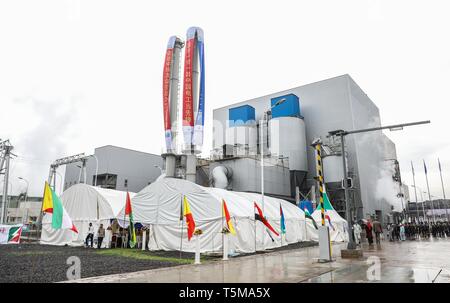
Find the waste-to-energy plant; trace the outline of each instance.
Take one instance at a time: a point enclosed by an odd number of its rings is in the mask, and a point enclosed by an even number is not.
[[[325,188],[336,210],[343,216],[345,212],[344,196],[342,182],[344,178],[339,138],[329,136],[329,132],[336,130],[352,130],[380,126],[380,113],[377,107],[348,74],[240,102],[213,110],[213,148],[209,159],[199,159],[198,155],[202,149],[205,100],[205,75],[203,30],[193,27],[188,30],[187,37],[183,78],[181,123],[183,132],[184,144],[179,143],[179,101],[180,63],[183,41],[175,36],[170,38],[165,60],[163,79],[163,100],[165,133],[167,152],[164,156],[166,177],[183,178],[202,185],[243,192],[261,192],[261,154],[264,154],[264,194],[296,202],[305,199],[316,201],[317,190],[315,149],[310,145],[319,139],[323,146],[323,167]],[[393,210],[392,201],[378,193],[378,184],[384,176],[383,171],[386,161],[396,159],[395,145],[381,130],[369,133],[357,134],[348,137],[346,141],[346,155],[348,176],[352,181],[350,195],[353,217],[359,219],[372,215],[383,221],[391,221]]]
[[[396,213],[404,208],[392,207],[403,202],[401,192],[408,192],[401,185],[398,165],[394,143],[380,131],[350,134],[344,142],[335,133],[380,127],[380,113],[376,106],[348,74],[244,101],[213,110],[213,147],[208,158],[202,158],[205,112],[205,48],[203,31],[196,26],[187,30],[186,42],[175,36],[169,39],[164,62],[162,93],[164,121],[165,152],[161,156],[110,146],[98,147],[93,155],[80,154],[56,160],[50,167],[49,182],[55,189],[56,167],[66,165],[65,190],[61,198],[79,233],[75,236],[70,230],[54,231],[49,215],[42,218],[41,244],[83,246],[91,221],[96,227],[115,221],[121,226],[127,226],[124,191],[134,192],[131,199],[134,222],[148,228],[148,249],[153,250],[176,250],[194,252],[227,252],[247,253],[279,247],[303,241],[320,241],[322,249],[332,242],[348,241],[352,221],[372,216],[385,223],[397,220]],[[323,255],[320,260],[329,260],[331,248]],[[391,190],[386,193],[387,183],[391,184]],[[184,50],[184,66],[180,63]],[[121,243],[127,243],[125,233]],[[342,143],[346,150],[342,156]]]

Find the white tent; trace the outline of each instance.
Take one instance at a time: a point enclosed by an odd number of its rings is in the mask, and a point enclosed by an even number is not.
[[[86,237],[89,223],[93,224],[95,233],[93,237],[97,237],[96,233],[99,225],[102,224],[106,229],[110,224],[110,220],[115,218],[123,220],[123,216],[118,218],[118,215],[125,206],[126,198],[126,192],[96,187],[84,184],[76,184],[67,189],[61,196],[61,200],[65,209],[68,213],[77,229],[78,233],[68,230],[54,230],[51,226],[52,214],[44,214],[42,228],[41,239],[40,244],[59,245],[82,246]],[[109,241],[110,232],[105,235],[102,247],[105,247]],[[130,193],[130,198],[134,197],[135,193]]]
[[[326,192],[324,194],[324,203],[325,215],[330,216],[331,226],[328,220],[325,220],[325,225],[329,226],[330,236],[331,241],[336,242],[344,242],[348,241],[348,234],[347,221],[340,216],[335,210],[331,204],[331,203]],[[313,213],[312,216],[318,225],[322,224],[321,223],[321,208],[319,204],[316,209]],[[318,241],[318,233],[313,234],[312,241]]]
[[[216,188],[203,187],[191,182],[179,179],[169,178],[163,178],[148,186],[134,196],[132,203],[134,220],[150,227],[149,250],[179,250],[191,252],[195,251],[195,240],[188,241],[186,228],[184,220],[180,220],[181,207],[183,195],[187,197],[197,228],[204,231],[200,238],[201,252],[220,252],[223,244],[223,236],[221,232],[224,224],[222,213],[222,199],[225,200],[236,231],[236,235],[228,235],[230,249],[239,252],[253,252],[258,250],[281,246],[281,237],[271,234],[273,242],[262,222],[256,222],[256,242],[255,237],[254,200],[263,210],[265,216],[276,231],[280,231],[280,203],[282,206],[286,222],[286,234],[282,245],[307,240],[306,230],[311,223],[305,220],[304,213],[294,205],[286,201],[265,196],[264,207],[261,203],[261,195],[256,194],[228,191]],[[119,217],[124,215],[122,210]]]

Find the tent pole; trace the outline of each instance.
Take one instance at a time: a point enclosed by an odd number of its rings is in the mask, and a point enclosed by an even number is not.
[[[221,211],[222,215],[222,231],[221,229],[222,235],[222,244],[223,248],[222,246],[224,252],[223,253],[224,257],[225,255],[225,241],[224,224],[224,219],[225,215],[224,210],[224,201],[222,198],[222,207]],[[224,259],[225,261],[225,256]]]
[[[180,203],[181,208],[180,212],[181,216],[180,215],[181,221],[181,225],[180,242],[180,250],[179,257],[181,260],[182,254],[182,240],[184,223],[183,214],[184,216],[183,209],[183,195],[181,198],[181,205]]]

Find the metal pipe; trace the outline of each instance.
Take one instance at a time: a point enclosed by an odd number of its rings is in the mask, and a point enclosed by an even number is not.
[[[97,186],[97,182],[98,168],[98,160],[97,155],[96,157],[94,154],[90,156],[93,157],[96,161],[96,166],[95,177],[94,186]]]
[[[380,127],[363,129],[359,130],[348,131],[344,132],[346,134],[345,135],[358,133],[374,131],[378,130],[389,129],[393,131],[398,129],[399,130],[403,128],[403,127],[412,126],[416,125],[427,124],[431,122],[430,120],[425,120],[427,121],[422,121],[409,123],[399,124],[386,126]]]
[[[356,245],[353,239],[352,234],[352,222],[351,213],[350,202],[348,198],[347,177],[346,157],[345,156],[345,134],[341,132],[340,136],[341,140],[341,149],[343,166],[344,182],[344,192],[346,211],[346,218],[348,227],[349,239],[348,245],[347,249],[355,249]]]

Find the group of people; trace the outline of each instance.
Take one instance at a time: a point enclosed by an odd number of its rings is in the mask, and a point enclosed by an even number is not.
[[[431,237],[436,238],[441,238],[450,237],[450,222],[421,222],[419,223],[400,223],[396,224],[392,223],[387,224],[386,232],[387,232],[386,238],[390,241],[402,241],[420,239],[426,239]],[[365,232],[365,237],[370,245],[373,245],[375,234],[375,241],[377,245],[379,245],[384,232],[381,223],[375,219],[375,221],[371,218],[367,220],[361,220],[353,224],[353,236],[357,245],[361,245],[361,239],[363,231]]]
[[[377,220],[367,219],[369,220],[362,220],[353,224],[353,236],[356,244],[361,246],[361,234],[364,229],[365,233],[365,237],[367,238],[369,245],[373,245],[374,239],[375,234],[375,241],[377,245],[380,245],[383,232],[382,224]]]
[[[100,249],[104,241],[107,241],[105,246],[108,248],[124,246],[128,247],[130,238],[129,232],[130,232],[129,228],[121,228],[117,220],[118,219],[114,219],[109,226],[105,229],[102,223],[97,230],[97,248]],[[95,229],[92,223],[89,223],[87,235],[85,239],[85,247],[94,247],[94,233]],[[141,225],[138,228],[135,224],[136,238],[139,247],[141,247],[143,239],[143,233],[148,232],[148,229]],[[107,231],[110,234],[106,235]]]
[[[389,224],[388,227],[388,237],[390,241],[400,241],[420,239],[426,239],[431,237],[435,238],[439,238],[450,237],[450,224],[447,222],[421,222],[419,223],[411,223]]]
[[[89,240],[91,249],[93,247],[94,239],[94,228],[92,224],[93,223],[89,223],[87,236],[85,240],[85,246],[88,247],[89,247]],[[100,249],[102,245],[103,240],[106,232],[104,227],[103,226],[101,223],[97,231],[97,248]]]

